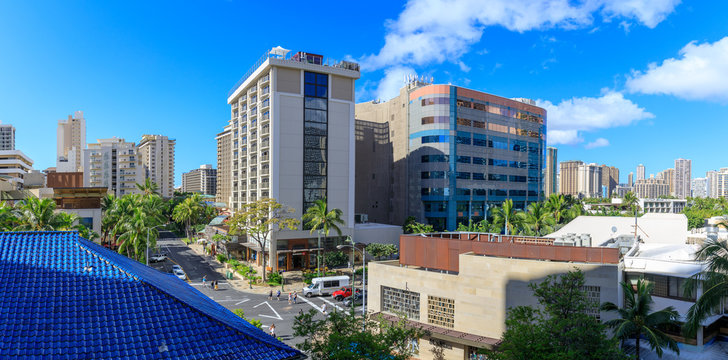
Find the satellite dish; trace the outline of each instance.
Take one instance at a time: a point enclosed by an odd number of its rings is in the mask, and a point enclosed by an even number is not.
[[[612,233],[616,233],[617,232],[617,228],[616,226],[612,226],[611,229]]]

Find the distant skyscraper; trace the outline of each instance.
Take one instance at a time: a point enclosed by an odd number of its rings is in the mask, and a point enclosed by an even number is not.
[[[694,178],[692,181],[692,197],[697,198],[703,198],[707,197],[707,178]]]
[[[12,125],[8,124],[0,124],[0,150],[15,150],[15,129]]]
[[[685,159],[675,159],[674,194],[677,198],[684,199],[691,195],[691,160]]]
[[[597,198],[602,196],[602,167],[596,164],[593,163],[589,164],[579,164],[577,171],[577,182],[578,194],[580,198]]]
[[[627,183],[628,187],[632,187],[634,184],[634,175],[631,171],[628,175],[628,181]]]
[[[728,168],[722,168],[718,171],[707,171],[707,188],[708,196],[712,198],[728,198]]]
[[[637,198],[644,199],[653,199],[657,198],[661,196],[665,196],[669,194],[669,186],[664,180],[656,178],[648,178],[650,179],[639,180],[635,182],[634,191]]]
[[[707,197],[715,198],[719,197],[717,196],[718,180],[718,171],[712,170],[707,172],[706,171],[707,187]]]
[[[643,180],[645,179],[645,167],[643,164],[639,164],[637,167],[636,172],[636,181]]]
[[[216,195],[217,177],[217,170],[213,168],[209,163],[205,165],[202,165],[198,168],[182,174],[182,192],[191,192],[209,195]]]
[[[82,111],[76,111],[73,116],[69,115],[67,120],[58,120],[57,137],[57,160],[56,164],[57,172],[79,172],[83,171],[82,158],[86,143],[86,124]]]
[[[658,173],[657,177],[664,180],[669,186],[669,191],[670,195],[674,195],[675,193],[675,170],[671,168],[669,169],[663,170],[662,172]]]
[[[233,153],[232,148],[232,125],[227,125],[221,133],[217,134],[216,138],[217,144],[217,173],[216,198],[216,202],[221,202],[226,204],[229,209],[231,206],[232,183],[231,179]],[[236,152],[236,161],[235,165],[237,166],[239,160]]]
[[[560,163],[560,173],[559,190],[560,194],[570,195],[577,197],[579,196],[578,185],[578,172],[579,166],[583,165],[582,161],[574,160],[576,161],[566,161]]]
[[[139,154],[146,171],[146,177],[158,185],[158,191],[160,195],[166,198],[172,197],[174,193],[175,144],[175,140],[161,135],[143,135],[138,147]]]
[[[544,195],[547,197],[558,192],[557,179],[556,180],[558,162],[557,164],[557,149],[554,147],[547,147],[546,158],[546,166],[544,180]]]
[[[105,187],[113,194],[118,197],[129,194],[140,193],[135,184],[144,182],[144,171],[137,153],[137,149],[134,142],[127,142],[122,138],[113,137],[108,139],[98,139],[96,143],[91,143],[83,152],[83,182],[85,187]]]
[[[606,191],[606,197],[609,197],[615,189],[619,182],[619,170],[615,167],[605,165],[601,165],[602,179],[602,185]]]

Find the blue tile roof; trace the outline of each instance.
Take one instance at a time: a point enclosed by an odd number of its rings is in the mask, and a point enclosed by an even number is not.
[[[297,358],[302,356],[300,352],[274,339],[172,275],[162,273],[79,237],[77,232],[0,232],[0,358],[25,359],[254,359],[266,360]]]

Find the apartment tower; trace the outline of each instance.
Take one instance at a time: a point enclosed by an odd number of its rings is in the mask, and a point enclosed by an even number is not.
[[[628,180],[627,185],[628,187],[632,187],[634,184],[634,175],[631,171],[628,175]]]
[[[675,195],[675,169],[670,168],[672,169],[668,169],[661,171],[663,172],[658,173],[657,178],[660,179],[664,180],[669,186],[669,194],[671,195]]]
[[[143,135],[138,147],[140,157],[145,170],[145,176],[158,185],[158,192],[162,197],[169,198],[173,196],[174,192],[175,143],[175,140],[161,135]]]
[[[679,158],[675,160],[674,190],[674,194],[677,198],[684,199],[691,196],[691,160]]]
[[[217,178],[217,170],[213,168],[211,164],[205,164],[198,168],[182,174],[182,192],[197,193],[215,196],[216,194]]]
[[[602,167],[594,163],[589,164],[580,164],[577,170],[577,190],[579,198],[598,198],[602,196]]]
[[[617,185],[619,184],[619,169],[613,166],[601,165],[602,173],[602,186],[606,192],[605,197],[610,197],[615,190]]]
[[[554,147],[547,147],[545,163],[546,163],[545,169],[544,180],[544,196],[548,197],[552,194],[558,193],[557,170],[558,170],[557,153],[557,149]]]
[[[640,180],[636,181],[634,188],[634,192],[636,197],[642,199],[655,199],[661,196],[665,196],[669,195],[669,184],[665,180],[657,178],[647,178],[649,179]]]
[[[82,158],[86,143],[86,124],[82,111],[76,111],[73,116],[69,115],[67,119],[58,121],[57,136],[57,151],[56,172],[78,172],[83,171]]]
[[[0,151],[5,150],[15,150],[15,128],[10,124],[0,124]]]
[[[643,164],[639,164],[636,169],[636,177],[635,181],[644,180],[645,178],[645,167]]]
[[[356,104],[356,118],[361,122],[387,124],[391,143],[392,162],[388,163],[384,158],[376,162],[391,169],[391,216],[387,222],[393,224],[402,224],[407,216],[414,216],[418,221],[430,224],[439,230],[454,230],[459,224],[484,219],[488,208],[501,205],[505,199],[512,199],[516,208],[523,208],[530,203],[543,199],[543,180],[546,126],[546,111],[527,99],[509,99],[475,90],[451,85],[434,85],[422,79],[410,78],[397,97],[385,102],[372,101]],[[374,201],[380,200],[370,195],[369,187],[357,188],[357,206],[363,202],[367,211],[377,211]],[[370,179],[371,174],[357,174]],[[388,204],[382,204],[378,209],[387,208]]]
[[[24,188],[25,178],[32,168],[33,162],[29,157],[19,150],[0,150],[0,190],[19,190]]]
[[[578,168],[584,164],[582,161],[574,160],[570,161],[560,162],[560,183],[559,190],[561,194],[574,196],[575,197],[579,197],[578,176]]]
[[[707,178],[693,178],[691,186],[691,196],[695,198],[707,198]]]
[[[231,206],[231,191],[232,154],[232,140],[231,125],[227,125],[221,133],[217,134],[216,138],[217,146],[217,180],[215,196],[216,196],[216,202],[225,203],[229,209]]]
[[[345,223],[341,228],[344,236],[353,234],[354,216],[354,134],[355,80],[360,77],[358,63],[326,59],[321,55],[302,52],[294,53],[277,46],[265,53],[229,92],[227,102],[231,108],[231,117],[228,125],[231,132],[232,184],[231,207],[233,211],[241,209],[242,205],[266,198],[272,198],[294,211],[289,215],[300,219],[306,209],[314,205],[316,200],[327,200],[328,207],[342,210]],[[304,228],[293,231],[273,231],[269,244],[272,271],[308,268],[315,265],[314,253],[309,250],[318,247],[316,235]],[[345,239],[334,233],[320,245],[331,251]]]
[[[140,193],[135,184],[144,182],[144,171],[141,160],[138,155],[135,143],[126,141],[122,138],[113,137],[108,139],[98,139],[96,143],[90,143],[83,153],[82,161],[83,171],[83,187],[105,187],[113,194],[118,197],[129,194]]]

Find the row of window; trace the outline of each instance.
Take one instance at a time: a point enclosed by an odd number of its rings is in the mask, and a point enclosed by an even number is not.
[[[487,158],[464,156],[457,155],[456,160],[458,163],[495,166],[502,167],[509,167],[514,168],[538,170],[538,163],[529,163],[521,161],[495,159],[491,158]],[[422,163],[442,162],[448,162],[450,156],[446,155],[422,155],[421,160]]]
[[[522,111],[498,104],[473,102],[465,100],[458,99],[455,104],[460,108],[468,108],[516,119],[524,120],[540,124],[544,123],[543,116],[525,111]],[[421,99],[421,106],[438,105],[450,104],[450,97],[433,97],[435,98]]]
[[[469,195],[478,196],[525,196],[534,197],[538,196],[538,191],[532,190],[517,190],[495,189],[478,189],[456,188],[456,195],[460,195],[471,196]],[[445,188],[428,188],[424,187],[420,189],[422,196],[434,195],[445,196],[449,195]]]
[[[495,136],[488,136],[481,134],[458,131],[455,140],[457,144],[470,145],[522,152],[527,152],[535,154],[541,153],[539,144],[513,139]],[[421,137],[421,144],[432,143],[450,143],[452,135],[429,135]]]
[[[537,131],[523,129],[515,127],[492,123],[486,123],[482,121],[459,118],[457,120],[458,126],[465,126],[512,134],[522,136],[528,136],[528,137],[545,139],[545,134],[542,134]],[[427,116],[421,118],[421,125],[436,124],[449,124],[449,116]]]
[[[483,173],[455,172],[454,175],[456,179],[461,179],[468,180],[472,178],[474,180],[502,181],[517,182],[538,182],[538,177],[531,177],[515,175],[495,174],[487,174],[487,176]],[[421,179],[445,179],[446,171],[421,171]]]
[[[327,110],[328,96],[328,75],[309,72],[304,72],[304,114],[303,157],[304,163],[303,192],[303,205],[305,210],[313,205],[316,200],[325,199],[327,191],[327,162],[328,129],[327,122],[328,114]]]

